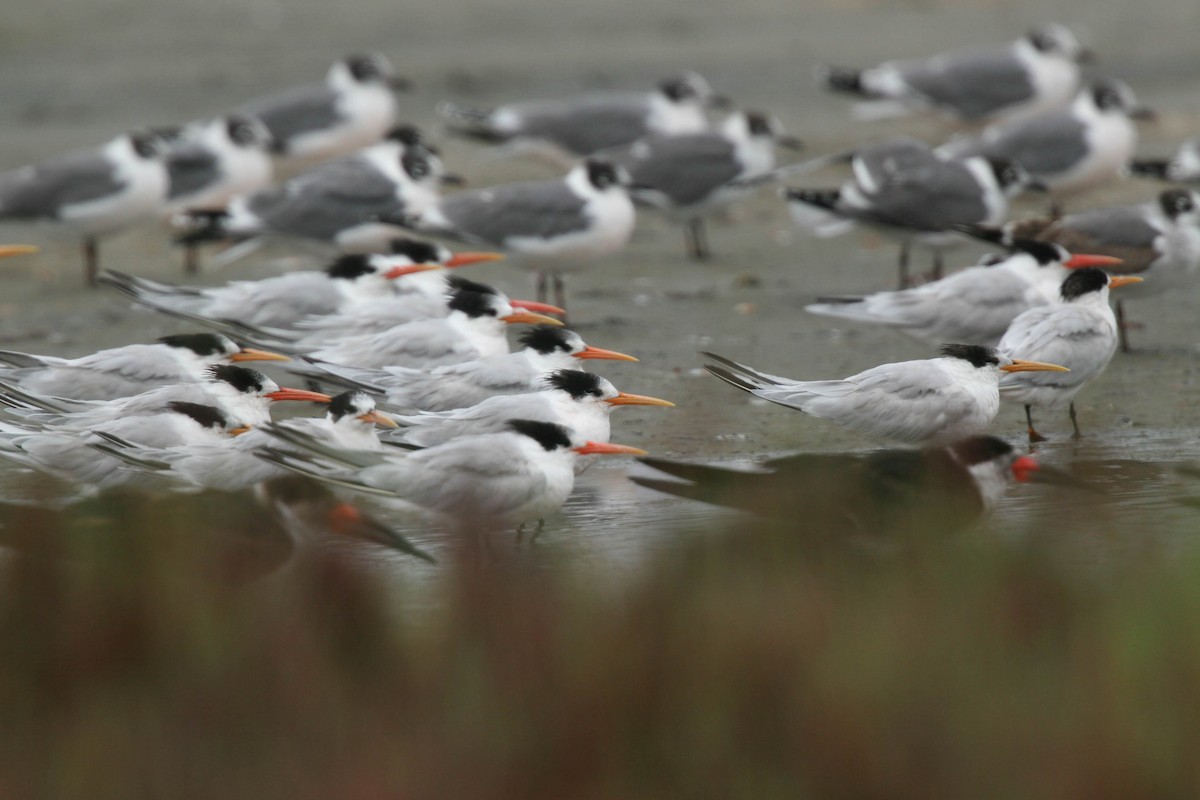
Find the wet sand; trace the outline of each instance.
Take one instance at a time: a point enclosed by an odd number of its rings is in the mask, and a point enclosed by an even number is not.
[[[1056,20],[1075,26],[1100,55],[1098,70],[1128,79],[1143,101],[1163,112],[1159,122],[1142,129],[1142,154],[1168,154],[1181,139],[1200,131],[1200,63],[1195,44],[1200,8],[1192,2],[986,3],[744,2],[558,4],[526,0],[495,5],[283,2],[101,3],[92,7],[18,0],[7,7],[0,33],[4,124],[0,128],[0,168],[16,167],[74,147],[90,146],[134,125],[172,123],[216,113],[257,94],[320,76],[334,57],[357,50],[381,49],[419,86],[402,100],[402,118],[429,128],[440,139],[432,108],[443,98],[485,105],[599,87],[640,88],[679,68],[696,68],[745,107],[770,110],[817,155],[900,132],[940,140],[948,130],[928,120],[857,124],[846,101],[819,93],[809,77],[816,62],[858,65],[970,43],[1010,39],[1034,22]],[[613,438],[665,456],[722,460],[800,450],[864,449],[870,442],[819,420],[752,400],[703,373],[697,350],[712,350],[775,373],[810,378],[840,377],[882,362],[931,356],[933,347],[901,335],[807,315],[800,309],[817,295],[891,288],[894,281],[895,246],[863,233],[817,241],[793,226],[775,193],[768,188],[709,228],[715,259],[699,264],[685,260],[678,228],[645,214],[627,251],[569,279],[572,315],[585,339],[599,346],[637,353],[643,363],[603,365],[598,369],[625,390],[674,399],[678,409],[618,410]],[[1196,457],[1197,292],[1191,291],[1129,305],[1147,329],[1133,332],[1137,353],[1117,356],[1108,372],[1078,398],[1083,442],[1070,441],[1067,416],[1042,416],[1038,425],[1052,440],[1038,449],[1050,463],[1087,462],[1109,492],[1112,514],[1091,513],[1092,499],[1068,500],[1077,520],[1118,542],[1162,529],[1187,530],[1195,519],[1171,500],[1180,488],[1162,464]],[[3,264],[0,347],[72,355],[184,329],[175,321],[133,309],[109,293],[81,288],[78,248],[36,228],[0,226],[5,241],[30,240],[48,246],[41,256]],[[622,560],[713,519],[715,511],[637,490],[624,480],[624,463],[589,471],[564,516],[542,536],[542,544]],[[104,243],[104,265],[160,279],[185,280],[163,231],[148,225]],[[492,160],[471,143],[444,140],[446,162],[476,185],[553,174],[536,162]],[[1022,490],[1013,494],[1018,511],[1003,511],[988,530],[1014,530],[1062,497]],[[1150,199],[1160,186],[1131,180],[1072,202],[1071,209]],[[532,279],[514,266],[486,266],[470,273],[519,297],[531,293]],[[271,258],[304,253],[273,248],[201,280],[213,281],[270,274]],[[993,431],[1020,442],[1025,427],[1019,407],[1004,408]],[[949,257],[950,266],[971,264],[980,249],[968,247]],[[841,174],[805,175],[803,185],[835,184]],[[1044,211],[1030,203],[1017,214]]]

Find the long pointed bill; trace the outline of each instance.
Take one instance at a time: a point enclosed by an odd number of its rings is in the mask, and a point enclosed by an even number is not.
[[[615,351],[598,348],[589,345],[583,350],[577,353],[573,354],[575,358],[583,360],[595,359],[602,360],[616,360],[636,362],[640,359],[635,357]]]
[[[0,258],[6,258],[15,256],[35,254],[40,252],[40,248],[33,245],[0,245]]]
[[[501,253],[487,252],[476,252],[462,252],[454,254],[450,259],[444,262],[444,266],[450,268],[459,267],[482,262],[504,260],[505,256]]]
[[[508,324],[542,324],[556,326],[563,326],[564,324],[561,320],[542,314],[526,311],[521,311],[499,318],[504,322]]]
[[[228,431],[229,435],[235,437],[241,435],[250,431],[252,426],[247,425],[243,425],[232,428]]]
[[[237,353],[231,356],[230,360],[234,362],[253,361],[290,361],[288,356],[267,351],[249,348],[243,348]]]
[[[648,452],[635,447],[625,445],[587,441],[584,445],[574,448],[574,452],[583,455],[609,455],[622,454],[639,456],[644,455]]]
[[[358,416],[357,419],[364,422],[373,423],[380,426],[388,428],[398,428],[399,426],[392,418],[376,410]]]
[[[1111,289],[1117,288],[1123,286],[1139,283],[1145,280],[1139,276],[1111,276],[1109,281],[1108,286]]]
[[[1058,365],[1041,362],[1017,359],[1013,359],[1013,363],[1008,365],[1004,365],[999,368],[1002,371],[1011,373],[1027,371],[1049,371],[1070,372],[1069,368]]]
[[[1064,266],[1071,269],[1089,267],[1095,267],[1102,268],[1110,266],[1115,266],[1123,264],[1123,260],[1119,258],[1111,256],[1088,254],[1075,254],[1063,263]]]
[[[629,393],[621,392],[615,397],[604,400],[609,404],[614,406],[623,405],[640,405],[653,406],[674,407],[674,403],[669,401],[649,396],[645,396]]]
[[[290,388],[282,388],[278,390],[267,394],[264,396],[273,401],[293,401],[306,402],[329,403],[332,399],[329,395],[317,392]]]
[[[427,271],[439,270],[443,268],[442,264],[435,262],[410,264],[393,267],[383,274],[384,279],[393,280],[409,275]]]
[[[510,305],[514,308],[546,314],[566,315],[565,309],[550,304],[533,301],[524,300],[510,299]]]

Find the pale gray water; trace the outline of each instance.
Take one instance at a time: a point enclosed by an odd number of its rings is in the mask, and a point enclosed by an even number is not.
[[[132,125],[178,122],[223,110],[249,97],[292,83],[319,79],[333,57],[370,47],[387,53],[419,87],[404,99],[405,118],[436,130],[432,109],[443,98],[486,104],[605,86],[639,88],[680,67],[695,68],[744,105],[771,110],[817,154],[900,131],[940,139],[946,129],[929,122],[855,123],[844,100],[820,94],[809,79],[814,64],[825,61],[853,65],[1013,37],[1033,22],[1055,20],[1076,26],[1101,57],[1099,68],[1128,79],[1143,101],[1163,112],[1159,123],[1143,129],[1143,154],[1164,154],[1200,128],[1199,6],[1188,0],[1012,3],[716,2],[616,2],[568,5],[531,0],[504,3],[264,2],[152,3],[140,0],[88,4],[15,0],[0,21],[0,168],[15,167],[75,147],[92,145]],[[894,247],[865,234],[818,242],[795,229],[772,191],[765,190],[710,229],[716,259],[699,265],[684,260],[679,230],[647,216],[627,252],[571,279],[572,314],[590,343],[639,354],[642,364],[600,364],[599,370],[625,390],[674,399],[678,409],[617,410],[613,438],[663,456],[720,460],[801,450],[864,449],[868,441],[786,409],[754,402],[699,371],[698,349],[709,349],[776,373],[805,377],[840,377],[884,361],[930,356],[933,349],[913,339],[805,315],[798,309],[817,294],[886,289],[894,281]],[[985,530],[1005,532],[1061,508],[1046,529],[1074,520],[1096,529],[1095,552],[1119,551],[1127,539],[1188,527],[1196,517],[1171,499],[1182,489],[1161,464],[1196,458],[1197,294],[1193,291],[1131,305],[1148,329],[1133,332],[1139,353],[1117,357],[1107,374],[1078,398],[1084,442],[1070,442],[1066,415],[1038,420],[1052,440],[1038,449],[1049,463],[1112,462],[1097,476],[1109,491],[1104,501],[1019,489]],[[77,248],[27,228],[6,225],[0,236],[50,245],[42,257],[4,264],[4,296],[0,300],[0,347],[73,355],[182,329],[176,322],[131,310],[114,297],[80,288]],[[716,510],[642,491],[624,480],[624,464],[610,463],[583,476],[576,496],[537,541],[545,551],[626,564],[707,524]],[[178,256],[152,226],[118,237],[102,249],[106,265],[159,278],[178,279]],[[551,174],[543,165],[490,160],[469,142],[445,141],[446,162],[477,185]],[[1149,199],[1159,187],[1134,180],[1079,200],[1073,207]],[[529,277],[512,267],[487,265],[470,273],[518,296],[531,292]],[[290,251],[274,249],[204,279],[214,281],[269,273],[267,259]],[[1018,441],[1025,429],[1020,409],[1007,408],[993,429]],[[841,179],[831,172],[805,178],[808,186]],[[977,250],[952,256],[950,264],[971,263]]]

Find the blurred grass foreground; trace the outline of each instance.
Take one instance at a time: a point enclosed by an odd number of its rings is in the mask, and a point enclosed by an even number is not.
[[[1200,557],[1151,551],[1096,571],[1069,564],[1034,537],[1015,541],[970,534],[885,555],[809,547],[797,531],[740,528],[691,538],[632,573],[540,559],[537,546],[463,547],[441,563],[419,604],[405,599],[394,574],[339,547],[293,549],[238,527],[231,508],[175,510],[132,502],[107,518],[17,510],[2,518],[7,554],[0,564],[0,798],[662,798],[929,797],[1069,798],[1200,797]]]

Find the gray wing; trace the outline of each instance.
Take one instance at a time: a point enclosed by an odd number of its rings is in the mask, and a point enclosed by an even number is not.
[[[586,156],[606,148],[628,145],[646,134],[649,109],[645,96],[621,94],[570,102],[521,104],[507,107],[521,116],[518,135],[549,140],[577,156]]]
[[[586,229],[589,224],[585,201],[569,189],[563,180],[514,184],[484,190],[460,193],[442,200],[438,207],[453,229],[451,233],[502,248],[510,238],[531,237],[551,238]]]
[[[0,216],[21,218],[56,218],[64,206],[92,201],[120,192],[128,185],[114,174],[111,162],[99,151],[92,150],[68,154],[53,160],[0,175]]]
[[[408,467],[406,485],[399,495],[422,499],[422,505],[440,512],[462,516],[476,514],[486,517],[511,513],[534,498],[544,486],[544,478],[531,472],[521,459],[514,460],[506,448],[499,446],[495,437],[506,437],[511,434],[492,434],[483,437],[460,440],[435,448],[414,453],[406,459]]]
[[[867,195],[873,207],[865,215],[875,221],[923,230],[942,230],[952,225],[977,223],[987,217],[988,212],[980,186],[968,169],[959,163],[934,160],[918,167],[891,174],[875,193]]]
[[[927,144],[919,140],[908,137],[897,137],[862,147],[853,152],[852,165],[856,179],[863,187],[878,186],[905,172],[940,161]]]
[[[168,199],[174,199],[194,193],[208,187],[222,175],[219,159],[211,150],[197,143],[181,143],[171,149],[166,161],[169,180],[169,188]]]
[[[1118,274],[1135,274],[1143,271],[1161,255],[1154,245],[1162,232],[1148,221],[1150,208],[1144,205],[1134,205],[1092,210],[1069,215],[1049,225],[1037,238],[1059,244],[1071,252],[1107,255],[1121,258],[1124,263],[1109,270]]]
[[[896,65],[906,84],[933,105],[951,110],[965,119],[981,119],[1016,104],[1029,100],[1035,92],[1028,72],[1009,50],[998,52],[978,52],[964,53],[916,62],[906,62]]]
[[[723,136],[704,134],[650,137],[635,144],[614,159],[630,171],[634,184],[640,187],[650,187],[663,193],[676,205],[685,206],[700,202],[716,190],[740,176],[742,168],[732,144]]]
[[[1006,157],[1017,161],[1028,171],[1036,176],[1051,176],[1067,171],[1087,155],[1087,139],[1084,125],[1069,111],[1047,115],[991,130],[974,143],[966,145],[967,152],[994,157]]]
[[[280,187],[251,195],[246,205],[271,231],[325,240],[332,239],[341,231],[384,215],[402,216],[405,205],[397,196],[396,184],[370,164],[360,159],[352,158],[328,163],[289,181]]]
[[[324,84],[314,84],[295,88],[249,101],[237,109],[261,120],[273,136],[273,149],[280,153],[287,153],[290,139],[311,131],[324,129],[335,126],[344,119],[338,108],[338,94]]]

